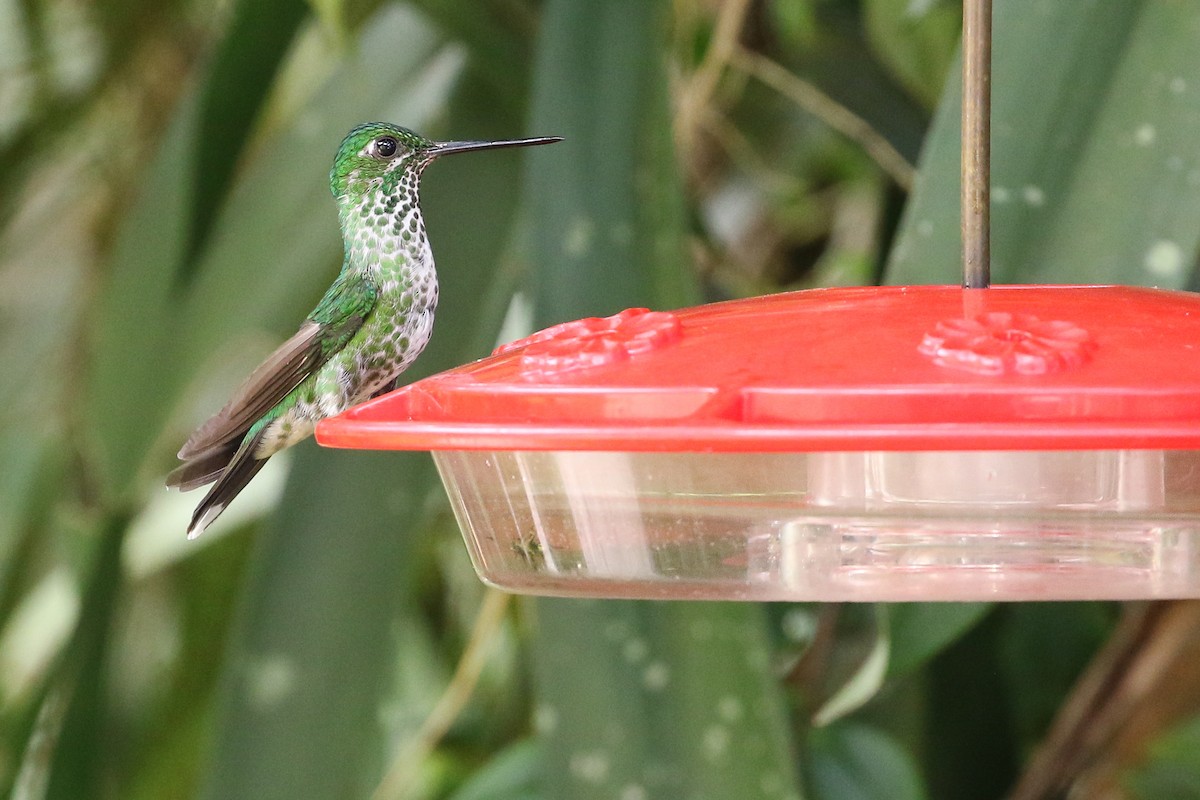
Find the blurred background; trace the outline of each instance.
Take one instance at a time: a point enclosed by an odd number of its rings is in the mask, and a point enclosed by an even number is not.
[[[336,274],[342,253],[327,174],[340,137],[359,121],[390,120],[443,140],[564,135],[559,146],[441,161],[425,175],[422,202],[443,286],[434,339],[410,379],[485,355],[495,344],[551,323],[643,305],[660,308],[820,285],[958,282],[958,3],[950,0],[111,0],[0,0],[0,792],[15,798],[793,799],[1044,798],[1200,798],[1200,613],[1194,604],[890,605],[691,604],[517,599],[486,591],[475,577],[426,454],[335,452],[303,444],[272,463],[203,538],[183,538],[196,495],[169,494],[161,485],[181,442],[306,315]],[[996,4],[993,251],[996,282],[1108,282],[1194,288],[1200,227],[1200,5],[1189,2],[1003,0]]]

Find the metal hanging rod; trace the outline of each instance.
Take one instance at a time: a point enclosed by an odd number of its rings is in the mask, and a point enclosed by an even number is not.
[[[987,288],[990,283],[990,156],[992,0],[964,0],[964,17],[962,43],[963,62],[961,166],[961,233],[963,252],[963,287],[968,288]]]

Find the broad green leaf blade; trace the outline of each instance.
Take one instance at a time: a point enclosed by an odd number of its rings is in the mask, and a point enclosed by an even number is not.
[[[910,673],[962,636],[981,620],[993,606],[987,603],[897,603],[875,605],[875,642],[851,677],[830,696],[813,716],[814,725],[826,725],[855,711],[874,699],[885,683]]]
[[[876,622],[874,643],[849,679],[836,690],[813,716],[813,724],[819,727],[830,724],[857,710],[874,698],[883,685],[889,666],[891,647],[891,633],[889,624],[888,607],[883,604],[875,604],[874,611]]]
[[[279,513],[258,542],[240,622],[225,669],[213,756],[201,797],[225,800],[229,798],[335,798],[367,796],[382,757],[383,739],[378,703],[393,656],[389,625],[414,576],[404,553],[413,545],[406,533],[415,527],[431,477],[422,454],[371,454],[325,451],[302,444]]]
[[[1200,100],[1200,61],[1194,54],[1200,27],[1200,6],[1190,3],[1134,2],[1090,5],[1049,0],[1011,0],[995,7],[993,99],[993,194],[992,227],[993,279],[997,282],[1055,282],[1151,284],[1177,288],[1185,285],[1200,245]],[[888,280],[893,283],[957,283],[961,278],[958,219],[960,80],[948,80],[943,102],[926,145],[921,174],[889,263]]]
[[[412,0],[412,4],[421,10],[449,36],[462,42],[467,48],[481,80],[486,82],[493,92],[492,101],[497,100],[494,92],[499,91],[504,102],[501,108],[525,102],[531,61],[532,43],[538,22],[535,11],[526,0],[473,0],[469,2],[447,2],[443,0]]]
[[[64,377],[74,365],[70,353],[74,343],[74,331],[87,295],[88,273],[93,264],[92,244],[86,229],[91,221],[84,215],[75,216],[79,207],[94,202],[95,185],[72,173],[43,175],[38,201],[23,203],[20,213],[10,226],[0,229],[0,373],[7,379],[0,381],[0,426],[28,435],[36,428],[41,437],[58,425]],[[5,195],[16,188],[4,184]]]
[[[188,146],[197,123],[196,100],[193,95],[178,107],[154,163],[146,167],[145,185],[118,229],[107,282],[93,309],[94,324],[88,374],[84,376],[86,448],[91,452],[101,486],[111,501],[126,500],[136,474],[161,426],[170,402],[184,380],[185,369],[163,367],[173,347],[172,281],[185,252],[190,214],[190,162]]]
[[[864,5],[866,32],[873,49],[907,89],[926,106],[932,108],[937,104],[959,38],[962,16],[962,4],[956,0],[910,0],[904,3],[893,0],[868,0]]]
[[[562,600],[537,603],[538,638],[535,647],[538,706],[535,711],[547,757],[546,796],[582,800],[618,797],[736,799],[798,797],[785,705],[770,666],[769,644],[761,608],[752,604],[685,603]]]
[[[1001,628],[1000,649],[997,665],[1007,685],[1009,712],[1021,746],[1032,747],[1044,737],[1063,699],[1075,685],[1089,662],[1109,637],[1116,622],[1116,604],[1076,602],[1047,604],[1025,603],[1003,607],[999,622]]]
[[[307,3],[320,20],[328,36],[339,42],[344,42],[350,32],[346,23],[346,2],[342,0],[307,0]]]
[[[889,679],[902,676],[916,669],[964,634],[990,611],[994,605],[987,603],[896,603],[886,607],[891,635],[891,653],[887,670]]]
[[[923,751],[930,754],[926,775],[932,797],[1002,797],[1015,783],[1019,766],[1018,746],[1009,709],[1012,701],[1006,684],[997,668],[1000,632],[999,615],[991,615],[956,641],[928,665],[924,674],[925,681]]]
[[[116,759],[109,767],[121,776],[122,800],[160,800],[171,797],[195,798],[211,740],[214,702],[222,663],[225,656],[253,537],[233,534],[192,554],[187,560],[163,570],[159,575],[140,581],[127,575],[127,604],[161,604],[165,598],[170,606],[163,612],[180,623],[179,651],[170,671],[177,688],[161,697],[162,703],[148,706],[158,710],[144,725],[126,735],[138,743],[127,757]],[[151,658],[162,664],[161,643],[147,625],[125,625],[118,638],[116,685],[128,682],[140,659]],[[161,592],[166,577],[178,591],[172,594]],[[124,558],[128,570],[128,533]]]
[[[535,740],[526,740],[511,746],[499,754],[480,770],[462,787],[452,795],[451,800],[538,800],[543,796],[540,788],[544,771],[543,745]]]
[[[187,256],[177,283],[186,284],[192,276],[197,255],[203,248],[228,190],[253,124],[272,85],[272,79],[306,13],[304,0],[240,0],[234,7],[230,24],[214,57],[200,96],[200,114],[193,146],[196,150],[191,178],[194,189]]]
[[[781,64],[816,86],[836,102],[860,117],[906,158],[913,159],[919,149],[927,123],[928,110],[914,100],[912,94],[902,88],[886,65],[873,59],[871,43],[856,10],[850,3],[810,3],[812,9],[810,23],[817,25],[813,30],[794,29],[780,47]]]
[[[531,287],[538,324],[613,313],[642,303],[665,308],[686,304],[695,297],[694,280],[682,261],[682,196],[673,158],[663,50],[667,3],[636,0],[590,4],[553,0],[544,13],[533,101],[533,126],[540,134],[566,137],[529,164],[527,188],[536,279]]]
[[[860,723],[841,722],[828,727],[814,730],[810,735],[808,753],[810,761],[808,780],[813,800],[923,800],[928,796],[913,758],[890,736],[881,730]]]
[[[120,553],[128,518],[116,515],[104,521],[99,531],[75,629],[64,650],[54,685],[44,703],[63,702],[62,720],[49,766],[49,777],[45,794],[46,800],[75,800],[95,795],[96,787],[102,785],[107,758],[112,754],[113,740],[107,736],[105,706],[109,677],[109,650],[120,585]],[[27,756],[40,761],[36,748],[37,736],[29,740]]]
[[[22,544],[31,525],[31,519],[44,516],[62,487],[62,442],[40,431],[0,428],[0,452],[4,452],[5,468],[0,474],[0,508],[5,512],[0,517],[0,632],[19,595],[13,584],[29,577],[20,573]]]

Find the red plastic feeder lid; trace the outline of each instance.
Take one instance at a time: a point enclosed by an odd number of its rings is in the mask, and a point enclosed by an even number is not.
[[[549,450],[725,452],[954,450],[1199,449],[1200,428],[1200,295],[1118,286],[1003,286],[977,291],[945,286],[816,289],[665,312],[631,309],[611,317],[564,323],[498,349],[494,356],[421,380],[319,424],[316,437],[322,445],[355,448],[431,450]]]

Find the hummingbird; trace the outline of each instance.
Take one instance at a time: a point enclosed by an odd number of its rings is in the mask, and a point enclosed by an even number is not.
[[[426,167],[441,156],[487,149],[539,145],[561,141],[561,136],[492,141],[431,141],[401,126],[377,122],[357,126],[342,139],[330,173],[330,186],[337,203],[345,256],[339,275],[296,332],[255,369],[221,410],[195,430],[177,454],[184,463],[168,475],[166,485],[185,491],[212,484],[191,518],[187,538],[194,538],[215,520],[272,455],[312,435],[317,422],[392,388],[398,376],[414,362],[430,340],[439,292],[435,266],[419,204],[419,182]]]

